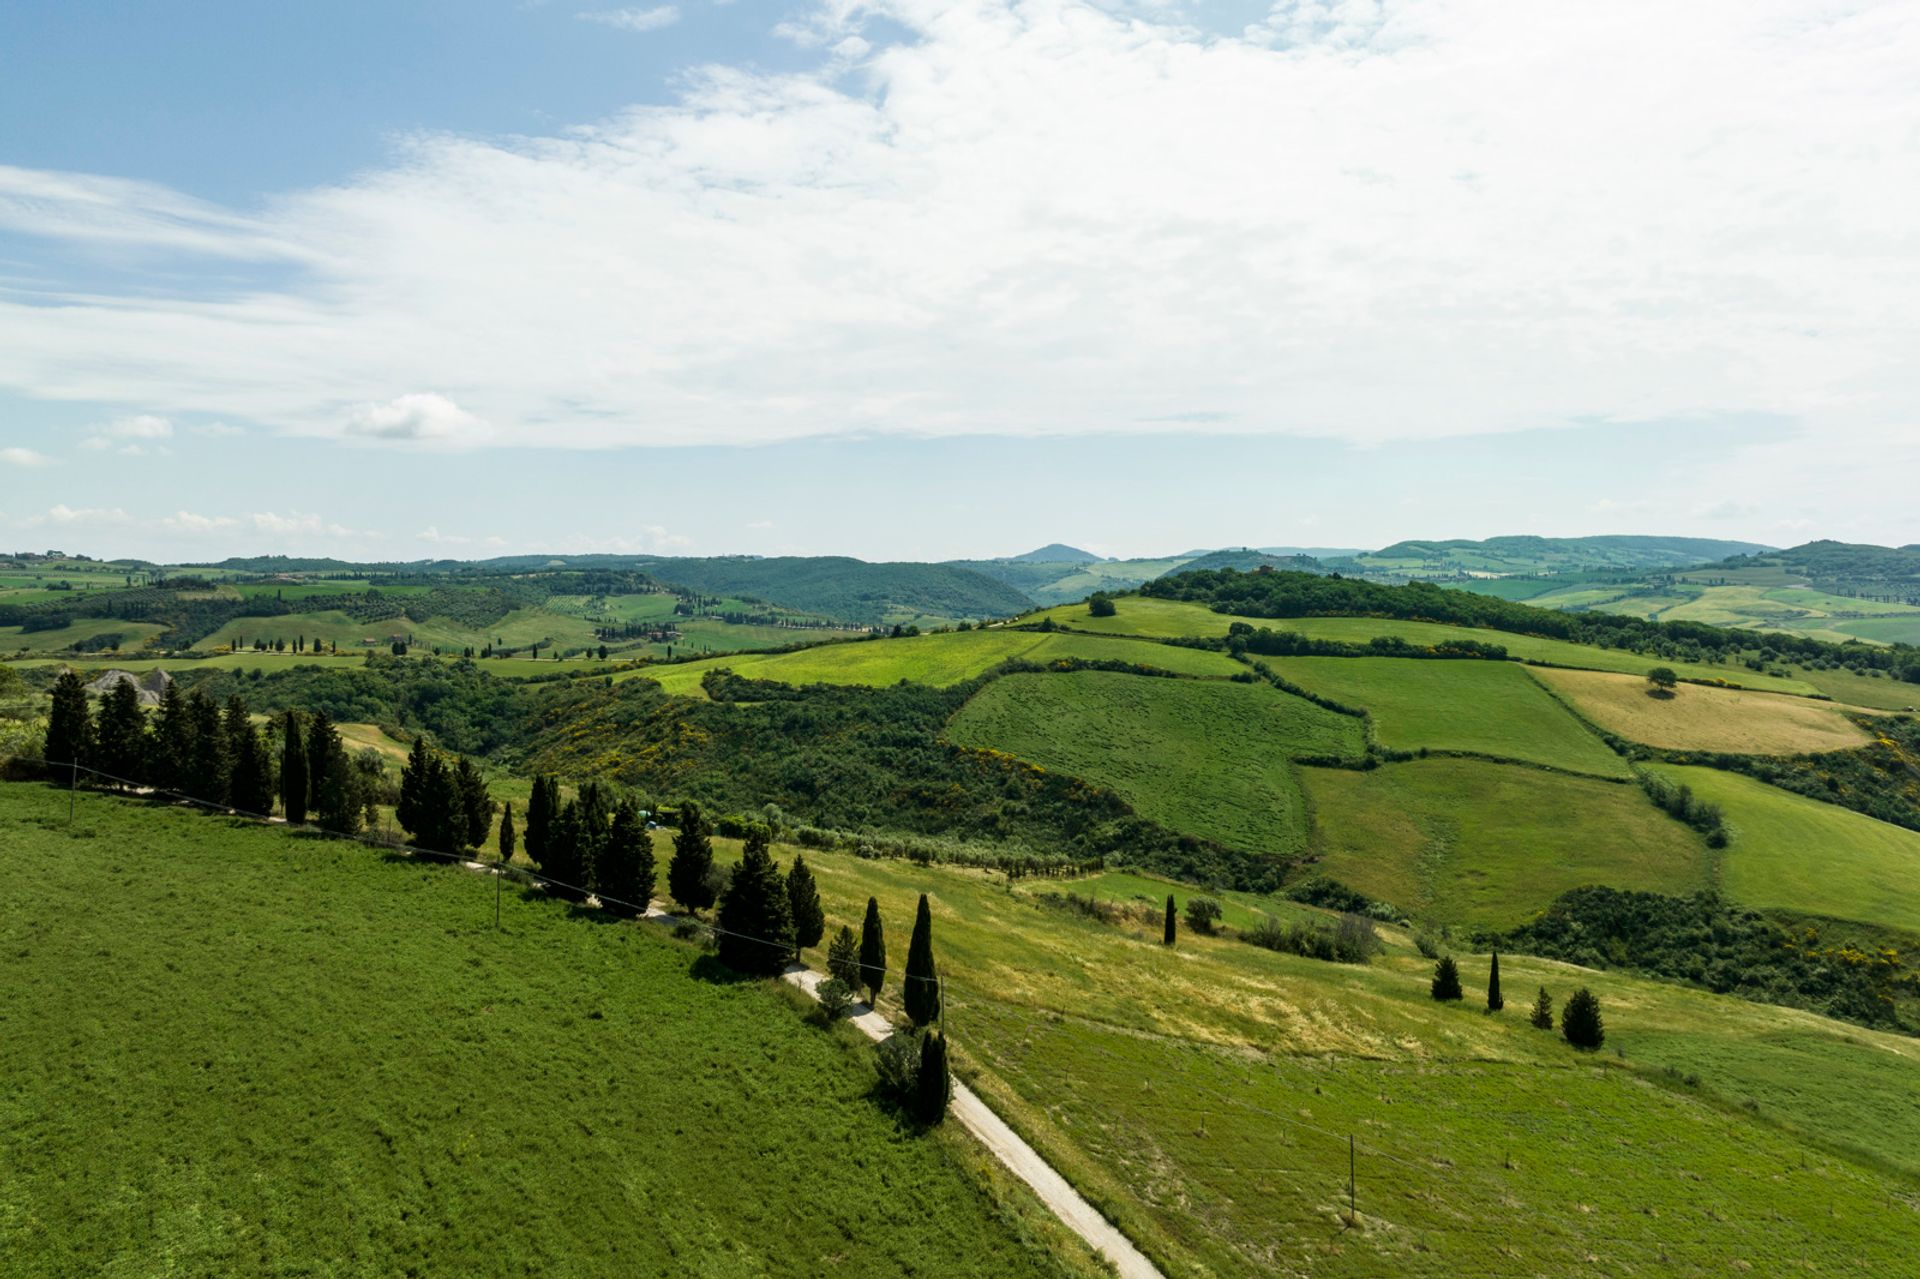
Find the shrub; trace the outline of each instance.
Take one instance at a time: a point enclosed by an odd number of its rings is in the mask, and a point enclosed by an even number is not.
[[[898,1101],[909,1104],[915,1096],[921,1057],[921,1039],[916,1031],[898,1031],[876,1045],[876,1067],[881,1092]]]
[[[1598,999],[1589,989],[1582,987],[1568,999],[1562,1014],[1562,1031],[1567,1042],[1578,1049],[1595,1050],[1601,1047],[1605,1038],[1604,1025]]]
[[[1195,896],[1189,898],[1185,908],[1185,916],[1188,927],[1194,931],[1205,934],[1211,934],[1222,915],[1222,908],[1219,902],[1207,897]]]
[[[820,1004],[827,1018],[833,1020],[841,1016],[853,1002],[854,994],[852,987],[838,977],[832,977],[818,985],[816,992]]]
[[[1427,930],[1423,929],[1415,933],[1414,942],[1417,950],[1424,958],[1437,960],[1442,953],[1441,938]]]
[[[1437,1001],[1459,1001],[1464,997],[1457,966],[1453,958],[1448,955],[1442,957],[1437,963],[1430,989],[1431,997]]]
[[[1544,986],[1541,986],[1531,1012],[1530,1021],[1533,1027],[1544,1030],[1553,1030],[1554,1018],[1551,998]]]
[[[1103,592],[1098,592],[1089,597],[1089,614],[1094,617],[1111,617],[1115,615],[1117,610],[1114,602],[1110,596]]]
[[[1345,915],[1333,926],[1302,922],[1285,926],[1272,917],[1264,917],[1261,922],[1240,934],[1243,940],[1263,948],[1331,962],[1366,963],[1379,948],[1380,943],[1370,920],[1354,915]]]

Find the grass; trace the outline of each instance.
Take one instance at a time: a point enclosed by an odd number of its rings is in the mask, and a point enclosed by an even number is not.
[[[0,652],[57,652],[104,635],[121,635],[120,650],[137,651],[150,639],[164,632],[166,628],[154,623],[127,621],[115,618],[81,618],[64,627],[28,632],[18,627],[0,627]]]
[[[0,789],[10,873],[0,884],[0,933],[9,992],[0,1042],[0,1247],[10,1275],[377,1273],[386,1274],[1033,1275],[1062,1273],[1054,1230],[1023,1195],[969,1171],[985,1158],[953,1125],[925,1138],[906,1130],[868,1096],[874,1074],[849,1032],[822,1033],[776,985],[715,978],[712,960],[647,928],[604,921],[543,897],[508,894],[497,934],[488,884],[458,871],[387,860],[370,849],[86,794],[71,830],[62,793],[13,784]]]
[[[1839,807],[1798,796],[1744,776],[1707,768],[1657,765],[1655,770],[1675,781],[1687,783],[1702,798],[1723,807],[1731,840],[1719,861],[1719,884],[1730,899],[1753,908],[1776,908],[1920,933],[1920,905],[1913,888],[1920,880],[1920,834]]]
[[[1711,861],[1699,836],[1653,807],[1637,787],[1473,760],[1435,758],[1387,765],[1368,772],[1304,769],[1302,777],[1314,816],[1313,863],[1305,873],[1322,873],[1421,918],[1457,926],[1503,928],[1518,925],[1567,890],[1591,884],[1682,894],[1710,886]]]
[[[1800,677],[1834,700],[1859,706],[1898,711],[1911,710],[1920,705],[1920,684],[1907,683],[1884,676],[1861,675],[1847,670],[1824,670],[1806,669],[1796,672]]]
[[[1365,751],[1361,723],[1261,684],[1164,679],[1085,670],[1067,674],[1019,675],[997,680],[976,694],[948,724],[948,737],[959,744],[999,750],[1117,791],[1142,815],[1170,827],[1254,852],[1290,854],[1303,849],[1308,828],[1303,799],[1290,760],[1297,756],[1359,756]]]
[[[822,645],[786,653],[733,656],[636,671],[615,678],[641,676],[656,680],[670,693],[701,697],[700,682],[707,670],[725,667],[744,677],[797,684],[826,683],[880,686],[905,680],[945,687],[980,675],[1010,658],[1038,662],[1074,659],[1139,663],[1194,676],[1231,676],[1246,669],[1224,654],[1139,641],[997,629],[978,630]]]
[[[1644,678],[1621,674],[1537,667],[1529,673],[1574,705],[1581,714],[1605,730],[1632,741],[1659,748],[1753,754],[1791,754],[1855,748],[1869,743],[1870,737],[1831,704],[1776,694],[1682,684],[1665,696],[1655,696]]]
[[[1482,661],[1387,658],[1274,658],[1268,662],[1274,670],[1300,686],[1371,713],[1378,742],[1389,749],[1461,751],[1550,766],[1605,777],[1630,776],[1626,763],[1514,664]]]

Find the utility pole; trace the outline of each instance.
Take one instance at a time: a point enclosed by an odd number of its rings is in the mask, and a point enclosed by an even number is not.
[[[504,859],[496,867],[495,875],[496,883],[496,931],[500,930],[501,883],[504,873]]]

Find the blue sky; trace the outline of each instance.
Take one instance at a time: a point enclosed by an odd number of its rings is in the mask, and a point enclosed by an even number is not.
[[[1920,250],[1899,211],[1920,194],[1920,25],[1910,4],[1838,1],[1815,22],[1795,6],[1706,0],[1682,13],[1632,2],[1580,15],[1442,0],[1082,5],[1061,0],[767,4],[417,3],[23,3],[0,8],[0,542],[176,559],[279,550],[402,558],[552,549],[850,553],[878,559],[1012,553],[1055,538],[1119,555],[1219,544],[1377,545],[1403,537],[1660,531],[1789,543],[1814,536],[1910,543],[1920,444],[1913,366]]]

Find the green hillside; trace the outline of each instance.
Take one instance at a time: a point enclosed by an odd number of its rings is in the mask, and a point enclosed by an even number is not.
[[[921,619],[976,619],[1011,616],[1029,608],[1032,602],[1018,590],[974,570],[952,565],[916,563],[871,563],[844,557],[718,557],[639,559],[635,566],[663,580],[711,594],[746,596],[840,620],[874,624]]]
[[[1170,827],[1249,851],[1292,856],[1303,848],[1307,832],[1305,807],[1290,760],[1300,756],[1358,758],[1365,750],[1360,723],[1264,685],[1187,681],[1090,671],[1067,674],[1021,675],[995,681],[973,697],[948,724],[948,737],[959,744],[1007,752],[1055,771],[1066,772],[1116,791],[1143,815]]]
[[[1443,577],[1468,574],[1529,574],[1577,569],[1622,568],[1632,569],[1683,568],[1771,549],[1758,544],[1699,538],[1618,535],[1569,538],[1506,536],[1478,540],[1404,541],[1330,565],[1374,574],[1422,577]]]

